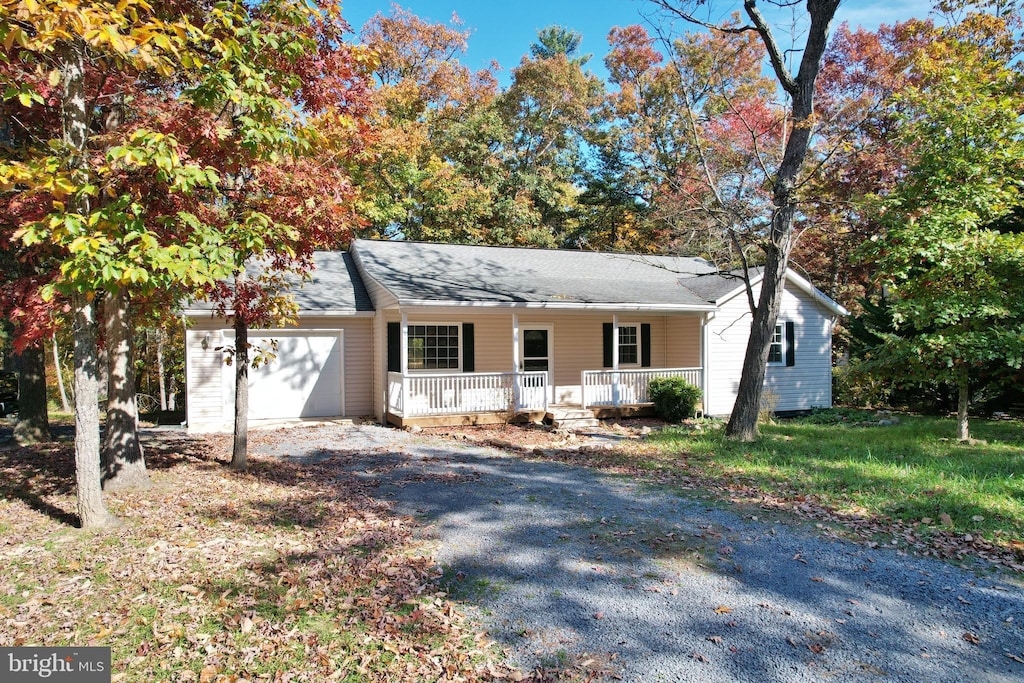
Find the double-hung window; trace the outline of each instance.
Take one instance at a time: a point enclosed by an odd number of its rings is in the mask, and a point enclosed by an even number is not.
[[[796,362],[796,324],[791,321],[784,321],[777,324],[774,330],[768,356],[768,363],[774,365],[794,366]]]
[[[780,323],[775,326],[768,357],[768,362],[781,364],[784,359],[784,324]]]
[[[408,369],[413,370],[436,370],[459,369],[460,365],[459,348],[460,333],[458,325],[433,324],[429,325],[411,324],[408,327]]]
[[[619,365],[640,365],[640,329],[638,325],[619,325],[619,343],[618,347],[619,355]]]

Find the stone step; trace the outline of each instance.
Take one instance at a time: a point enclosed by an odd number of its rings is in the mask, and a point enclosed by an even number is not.
[[[555,428],[569,428],[574,429],[578,428],[595,427],[599,426],[600,422],[597,418],[581,418],[560,419],[560,418],[553,419],[552,426]]]
[[[556,428],[581,428],[598,426],[600,424],[592,410],[575,407],[550,406],[547,416],[551,419],[552,426]]]
[[[549,414],[556,418],[566,419],[587,418],[592,418],[596,416],[592,410],[576,409],[554,409],[549,410]]]

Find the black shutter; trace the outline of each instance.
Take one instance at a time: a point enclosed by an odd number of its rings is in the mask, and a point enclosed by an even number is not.
[[[470,323],[462,323],[462,370],[465,372],[475,372],[475,350],[474,325]]]
[[[401,372],[401,330],[400,323],[396,322],[389,322],[387,325],[387,368],[389,372]]]
[[[640,326],[641,362],[641,367],[651,367],[651,325],[643,322]]]
[[[603,367],[608,368],[613,367],[613,323],[603,323],[603,350],[604,354],[603,361]]]
[[[786,349],[785,354],[785,364],[790,367],[795,365],[795,326],[793,322],[786,322],[785,325]]]

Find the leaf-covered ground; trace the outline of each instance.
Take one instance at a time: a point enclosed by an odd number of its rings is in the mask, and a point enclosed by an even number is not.
[[[224,438],[166,439],[146,444],[152,488],[106,496],[109,507],[124,523],[110,532],[86,533],[74,528],[74,472],[70,443],[56,443],[27,448],[0,446],[0,643],[7,645],[96,645],[112,647],[114,681],[469,681],[527,677],[500,664],[501,655],[437,588],[439,569],[411,540],[412,523],[371,498],[353,476],[321,465],[292,465],[279,460],[254,458],[249,473],[239,475],[224,467],[228,443]]]

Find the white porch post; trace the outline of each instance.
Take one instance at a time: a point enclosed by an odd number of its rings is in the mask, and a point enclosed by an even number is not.
[[[519,376],[520,340],[520,332],[517,312],[512,314],[512,363],[513,393],[515,404],[517,410],[522,408],[521,391]]]
[[[401,314],[400,333],[400,364],[403,404],[403,417],[409,412],[408,408],[412,405],[410,398],[407,376],[408,370],[408,326],[407,313],[403,310]]]
[[[373,321],[375,342],[376,346],[385,350],[380,357],[380,364],[374,367],[377,380],[382,382],[383,390],[383,405],[378,415],[378,404],[381,394],[374,394],[374,408],[375,414],[383,425],[387,425],[387,415],[391,405],[390,385],[387,360],[387,341],[386,326],[382,310],[374,315]],[[375,354],[375,364],[377,357]]]
[[[612,350],[612,368],[613,372],[612,379],[612,398],[613,406],[618,407],[620,400],[619,369],[619,319],[617,314],[613,314],[613,321]]]
[[[709,323],[715,316],[715,312],[709,312],[702,315],[701,334],[701,383],[703,412],[706,416],[710,405],[709,390],[710,385],[709,380],[709,368],[710,357],[709,350],[709,342],[710,332]]]

